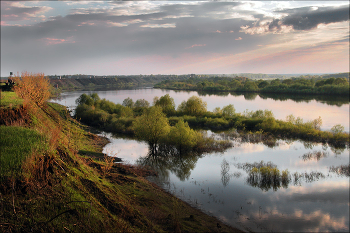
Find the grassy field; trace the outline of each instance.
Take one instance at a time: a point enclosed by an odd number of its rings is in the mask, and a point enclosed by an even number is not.
[[[0,160],[1,167],[0,170],[0,177],[8,176],[12,176],[19,177],[21,173],[21,167],[24,160],[34,152],[41,153],[47,148],[47,144],[43,135],[40,135],[36,130],[21,127],[13,126],[0,126],[0,145],[1,143],[0,152],[1,155]]]
[[[113,163],[114,158],[108,157],[101,153],[103,147],[109,140],[90,133],[88,128],[70,117],[69,113],[65,107],[57,104],[47,103],[40,107],[21,107],[19,98],[9,98],[14,96],[13,92],[2,92],[2,98],[7,99],[6,105],[3,101],[0,113],[2,117],[0,132],[1,153],[0,190],[0,232],[178,232],[234,232],[239,230],[226,226],[215,218],[207,215],[183,202],[145,179],[145,176],[156,175],[151,171],[138,167]]]
[[[23,102],[23,100],[19,98],[15,92],[5,91],[1,91],[0,94],[1,98],[0,99],[0,107],[16,107],[22,104]]]

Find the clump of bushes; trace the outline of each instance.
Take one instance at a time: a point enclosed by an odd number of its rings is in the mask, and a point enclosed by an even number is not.
[[[311,121],[305,122],[300,117],[296,117],[289,115],[285,121],[275,119],[273,113],[268,110],[246,111],[242,113],[235,113],[234,105],[230,104],[222,108],[217,108],[212,112],[207,111],[206,104],[201,98],[194,96],[190,97],[187,101],[183,101],[176,111],[174,101],[168,94],[159,98],[154,98],[152,108],[147,101],[142,99],[135,102],[129,98],[125,99],[122,104],[116,104],[104,99],[100,99],[97,94],[82,94],[76,101],[78,105],[75,116],[83,122],[110,132],[119,133],[135,134],[134,121],[142,121],[136,119],[156,108],[158,112],[162,112],[167,119],[168,125],[174,127],[178,122],[183,121],[189,128],[204,129],[208,129],[214,131],[220,131],[232,129],[255,132],[260,132],[266,134],[271,134],[286,138],[297,138],[309,141],[328,143],[334,146],[340,147],[344,147],[349,144],[349,134],[344,132],[344,128],[340,125],[334,126],[330,132],[320,130],[322,123],[321,117]],[[145,120],[144,115],[141,119]]]

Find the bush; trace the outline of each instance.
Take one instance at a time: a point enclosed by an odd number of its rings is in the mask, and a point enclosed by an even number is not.
[[[31,74],[33,73],[23,72],[20,77],[18,74],[14,78],[16,84],[15,85],[14,90],[17,94],[20,97],[24,100],[23,104],[26,105],[35,106],[42,107],[46,101],[50,98],[51,94],[51,89],[52,87],[48,79],[44,75],[43,73]]]

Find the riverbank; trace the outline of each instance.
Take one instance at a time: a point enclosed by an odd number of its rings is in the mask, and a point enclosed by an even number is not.
[[[5,232],[31,231],[40,232],[50,231],[61,232],[73,231],[78,232],[106,232],[117,231],[166,232],[170,231],[183,232],[242,232],[220,222],[215,218],[207,215],[175,197],[144,178],[150,175],[157,175],[152,172],[140,167],[118,164],[114,164],[114,158],[105,156],[101,151],[107,140],[89,132],[88,128],[70,117],[66,107],[48,102],[41,106],[17,104],[19,99],[11,93],[1,92],[1,99],[11,96],[8,100],[8,104],[1,106],[1,165],[0,176],[1,182],[0,189],[1,197],[0,231]]]

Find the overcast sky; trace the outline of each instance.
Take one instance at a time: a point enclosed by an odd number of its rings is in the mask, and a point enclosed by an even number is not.
[[[42,72],[48,75],[61,74],[83,74],[106,75],[139,74],[190,74],[271,73],[328,73],[349,72],[349,1],[343,1],[256,1],[214,2],[202,1],[198,2],[188,1],[128,1],[124,2],[64,1],[1,1],[1,76],[8,76],[10,71],[16,72]]]

